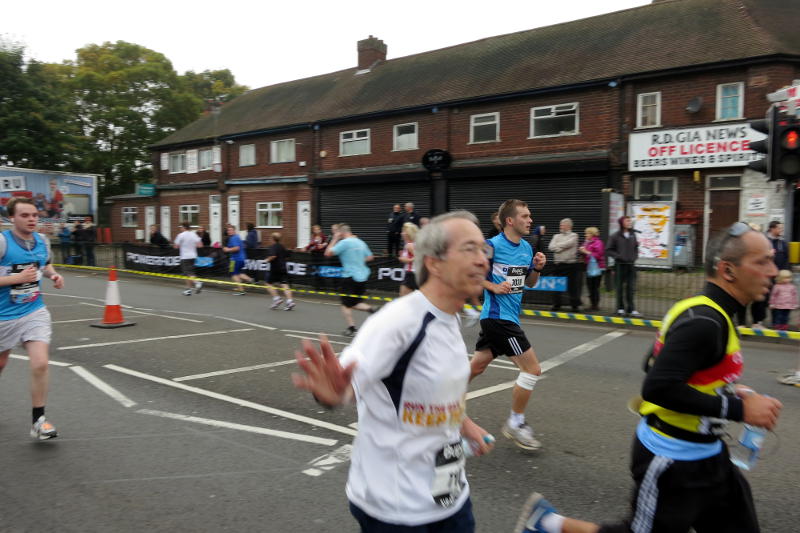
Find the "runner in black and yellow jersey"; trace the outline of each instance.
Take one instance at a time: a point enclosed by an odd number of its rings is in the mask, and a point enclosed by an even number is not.
[[[742,373],[743,365],[738,334],[732,321],[737,311],[750,302],[761,301],[768,295],[770,280],[776,273],[771,245],[762,234],[739,221],[709,243],[705,265],[707,283],[701,295],[678,302],[665,316],[648,365],[648,371],[642,389],[641,420],[637,428],[632,453],[631,471],[636,485],[632,516],[624,522],[602,526],[561,516],[538,493],[531,496],[516,531],[536,533],[644,533],[687,532],[691,527],[698,533],[757,533],[759,528],[749,485],[737,467],[730,462],[727,446],[720,440],[726,420],[740,421],[771,430],[775,425],[782,405],[778,400],[757,394],[743,385],[735,385]]]

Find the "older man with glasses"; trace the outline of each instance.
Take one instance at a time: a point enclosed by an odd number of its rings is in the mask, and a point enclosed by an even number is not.
[[[705,265],[707,281],[701,295],[677,302],[666,315],[647,363],[639,412],[642,417],[638,425],[632,451],[631,471],[636,485],[632,506],[633,514],[626,521],[602,526],[561,516],[538,494],[533,494],[516,530],[533,533],[561,533],[684,532],[692,528],[698,533],[758,533],[759,526],[749,485],[737,466],[731,462],[726,444],[721,440],[727,421],[732,420],[771,430],[775,427],[782,405],[777,399],[755,393],[752,389],[736,384],[744,371],[739,336],[731,319],[744,305],[767,298],[771,278],[776,275],[772,246],[764,235],[739,221],[708,244]]]

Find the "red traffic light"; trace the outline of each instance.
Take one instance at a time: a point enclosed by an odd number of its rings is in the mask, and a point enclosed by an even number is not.
[[[800,134],[797,129],[793,129],[786,131],[783,135],[781,142],[783,148],[789,150],[796,150],[800,145]]]

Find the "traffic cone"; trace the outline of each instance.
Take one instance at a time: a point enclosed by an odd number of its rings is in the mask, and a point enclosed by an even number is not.
[[[90,324],[92,327],[96,327],[108,329],[131,326],[135,325],[135,323],[125,321],[122,314],[119,291],[117,283],[117,275],[115,267],[112,266],[109,273],[109,278],[105,301],[106,302],[104,316],[102,321],[98,323]]]

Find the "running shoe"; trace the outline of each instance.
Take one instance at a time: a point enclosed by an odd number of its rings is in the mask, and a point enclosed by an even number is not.
[[[45,416],[41,415],[38,419],[32,426],[30,434],[32,438],[40,440],[45,440],[57,437],[57,431],[53,424],[46,420]]]
[[[183,295],[189,296],[193,294],[193,291],[191,289],[187,289],[183,291]]]
[[[476,325],[479,321],[481,313],[475,309],[471,307],[465,307],[463,310],[465,315],[464,322],[464,327],[472,327]]]
[[[241,291],[237,290],[235,290],[231,293],[235,296],[242,296],[246,294],[246,292],[242,290]]]
[[[358,329],[353,326],[349,326],[343,333],[343,335],[348,337],[352,337],[356,334],[357,330]]]
[[[792,375],[782,376],[778,378],[778,382],[787,385],[792,385],[800,387],[800,375],[796,374],[790,374]]]
[[[624,318],[625,314],[626,314],[624,309],[618,309],[616,313],[619,316],[623,316]]]
[[[504,436],[510,439],[519,447],[528,450],[537,450],[541,448],[541,444],[538,440],[534,438],[534,433],[532,428],[528,425],[524,423],[517,428],[513,428],[506,422],[502,428],[502,432]]]
[[[278,309],[279,306],[283,303],[283,299],[279,297],[275,297],[277,298],[273,298],[273,301],[270,307],[270,309]]]
[[[294,301],[292,300],[288,300],[284,308],[285,311],[291,311],[295,306],[296,305]]]
[[[637,318],[642,316],[641,313],[636,310],[634,310],[630,312],[630,316],[633,317]]]
[[[194,284],[194,293],[196,294],[200,294],[198,293],[202,292],[203,287],[203,283],[198,281],[197,280]]]
[[[542,521],[546,516],[557,513],[555,509],[541,494],[534,492],[530,496],[524,506],[517,523],[514,529],[514,533],[549,533],[543,528]]]

